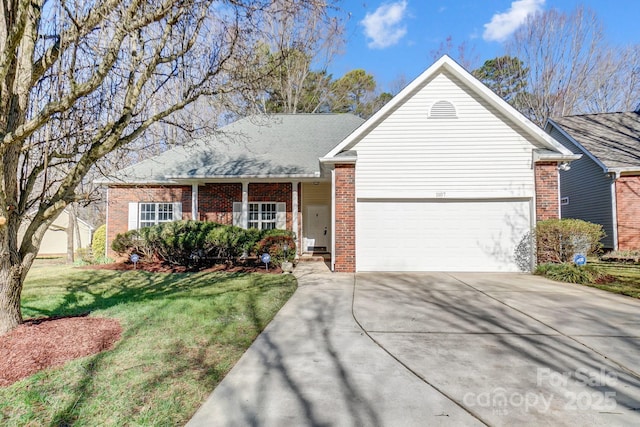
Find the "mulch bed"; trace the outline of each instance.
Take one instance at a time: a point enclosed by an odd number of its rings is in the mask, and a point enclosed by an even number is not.
[[[0,336],[0,387],[6,387],[21,379],[47,368],[60,366],[70,360],[95,354],[111,348],[120,338],[122,330],[120,323],[116,319],[94,318],[85,316],[47,318],[27,321],[5,335]],[[261,273],[282,274],[282,269],[270,267],[268,272],[263,264],[252,262],[241,265],[222,264],[204,267],[191,267],[177,266],[161,262],[139,262],[136,266],[128,260],[114,263],[98,265],[90,265],[82,268],[91,269],[125,271],[137,269],[157,273],[179,273],[199,271],[212,272],[223,271],[233,273]]]
[[[88,269],[127,271],[136,269],[156,273],[174,273],[197,272],[218,272],[222,271],[232,273],[260,273],[279,274],[283,271],[278,267],[269,267],[268,272],[265,268],[264,264],[250,262],[245,264],[238,264],[234,265],[224,264],[219,264],[212,266],[196,266],[190,267],[174,265],[158,261],[143,261],[139,262],[135,265],[129,261],[122,261],[113,263],[83,266],[83,268]]]
[[[120,323],[114,319],[85,317],[67,317],[30,320],[4,335],[0,336],[0,387],[6,387],[21,379],[31,375],[43,369],[60,366],[68,361],[98,353],[111,348],[120,338],[122,330]]]

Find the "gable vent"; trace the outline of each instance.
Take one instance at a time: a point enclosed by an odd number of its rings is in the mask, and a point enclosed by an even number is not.
[[[433,104],[430,111],[429,118],[438,119],[453,119],[457,118],[456,110],[454,106],[451,102],[442,100],[437,102]]]

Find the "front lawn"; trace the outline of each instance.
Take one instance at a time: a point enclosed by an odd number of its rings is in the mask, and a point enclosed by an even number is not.
[[[590,264],[597,266],[606,274],[613,276],[614,281],[610,283],[596,284],[589,285],[605,290],[629,296],[636,298],[640,298],[640,264],[632,264],[605,262],[594,262]]]
[[[130,271],[88,270],[64,266],[34,267],[30,272],[23,293],[23,314],[25,318],[75,315],[89,312],[91,316],[119,319],[123,329],[121,340],[109,351],[69,362],[61,368],[45,370],[0,390],[0,425],[72,425],[85,426],[108,425],[183,425],[220,381],[295,290],[296,282],[292,275],[204,273],[165,274]]]
[[[636,264],[630,264],[598,261],[590,260],[586,266],[582,267],[578,267],[572,263],[556,264],[549,263],[539,265],[536,269],[535,273],[546,277],[552,280],[574,283],[578,283],[615,293],[630,296],[636,298],[640,298],[640,265]]]

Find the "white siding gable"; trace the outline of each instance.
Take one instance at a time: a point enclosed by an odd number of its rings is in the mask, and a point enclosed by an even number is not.
[[[425,83],[360,139],[351,149],[356,150],[358,158],[356,165],[356,188],[358,198],[473,198],[534,197],[534,183],[532,163],[534,146],[528,137],[499,112],[449,72],[443,70]],[[456,118],[444,118],[430,117],[430,111],[434,103],[449,101],[455,109]]]

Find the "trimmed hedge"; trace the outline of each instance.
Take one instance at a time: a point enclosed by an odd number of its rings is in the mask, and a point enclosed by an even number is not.
[[[602,226],[577,219],[552,219],[538,222],[535,230],[537,253],[537,260],[538,264],[552,263],[564,263],[572,261],[575,253],[583,253],[587,256],[598,254],[602,247],[601,240],[605,235]]]
[[[121,256],[135,253],[150,259],[158,259],[172,264],[188,266],[199,264],[208,264],[222,260],[232,263],[245,256],[256,255],[266,252],[270,253],[274,265],[279,266],[284,259],[283,246],[286,242],[289,248],[286,258],[293,260],[296,250],[292,232],[284,230],[267,230],[247,229],[203,221],[183,220],[153,226],[118,234],[112,243],[112,249]]]

